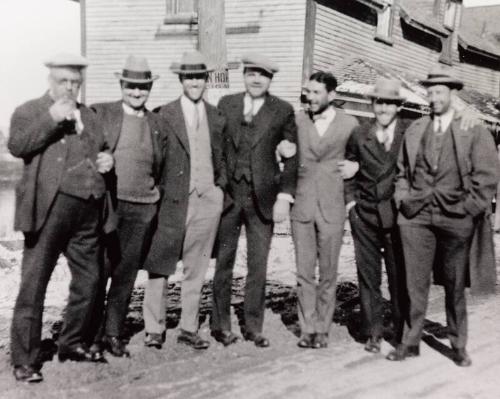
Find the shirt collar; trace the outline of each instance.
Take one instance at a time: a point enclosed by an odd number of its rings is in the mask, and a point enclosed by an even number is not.
[[[144,109],[138,110],[133,109],[133,108],[126,104],[127,103],[122,102],[122,107],[124,111],[124,113],[131,116],[135,116],[141,118],[145,115]]]
[[[437,116],[439,115],[434,115],[434,127],[436,130],[438,123],[438,119],[442,120],[441,121],[441,128],[443,132],[446,131],[454,117],[454,109],[450,107],[444,114]]]

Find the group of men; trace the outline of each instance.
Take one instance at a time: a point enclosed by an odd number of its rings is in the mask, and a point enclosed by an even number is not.
[[[263,332],[267,262],[274,224],[291,219],[297,266],[298,313],[301,330],[299,348],[327,348],[334,309],[338,261],[347,211],[354,238],[366,351],[379,352],[382,333],[381,256],[387,268],[392,305],[395,350],[386,357],[392,361],[418,355],[432,271],[438,267],[445,287],[448,329],[458,365],[471,364],[465,349],[467,328],[464,291],[468,269],[468,251],[478,218],[486,212],[498,181],[496,153],[491,137],[480,125],[467,126],[451,105],[453,91],[463,86],[445,70],[426,78],[433,114],[409,125],[397,117],[403,101],[398,80],[380,79],[371,93],[375,121],[365,126],[333,104],[337,82],[330,72],[315,72],[306,84],[307,109],[295,114],[291,105],[268,92],[278,65],[260,53],[242,57],[245,92],[224,96],[216,108],[203,99],[210,70],[201,52],[185,53],[174,70],[183,89],[180,98],[151,112],[145,107],[155,79],[145,58],[130,56],[118,78],[122,95],[119,101],[86,106],[76,101],[87,61],[80,56],[60,55],[49,60],[49,89],[46,94],[15,109],[8,146],[13,155],[24,159],[24,173],[17,189],[15,228],[24,232],[25,240],[21,284],[14,310],[11,339],[11,356],[16,380],[35,383],[42,380],[40,350],[43,303],[48,282],[59,255],[65,253],[72,276],[68,303],[58,344],[58,360],[105,362],[104,350],[117,357],[130,356],[122,337],[125,319],[138,269],[148,271],[143,307],[146,346],[161,348],[164,342],[168,279],[182,259],[181,317],[177,341],[200,350],[208,348],[211,342],[198,333],[201,292],[212,252],[216,258],[210,326],[212,338],[228,347],[241,338],[231,330],[231,284],[241,227],[246,229],[248,271],[245,285],[243,338],[262,348],[271,344]],[[316,264],[320,275],[316,283]]]

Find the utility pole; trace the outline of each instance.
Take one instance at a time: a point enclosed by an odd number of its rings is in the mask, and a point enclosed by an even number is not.
[[[214,71],[209,74],[208,88],[207,92],[207,100],[213,104],[217,103],[221,96],[229,93],[229,81],[226,42],[225,15],[225,0],[198,0],[198,44],[199,50],[207,59],[210,67],[214,68]]]

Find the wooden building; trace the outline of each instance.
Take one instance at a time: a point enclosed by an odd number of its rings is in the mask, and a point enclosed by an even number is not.
[[[419,79],[424,78],[430,67],[439,62],[451,65],[470,91],[462,96],[462,100],[477,107],[492,124],[500,122],[500,112],[495,106],[500,90],[500,47],[498,22],[486,24],[490,21],[500,21],[500,7],[490,7],[481,13],[463,8],[461,0],[225,0],[225,19],[228,61],[236,66],[243,53],[250,51],[264,52],[280,64],[281,70],[274,78],[271,91],[298,106],[302,84],[314,70],[331,70],[340,79],[339,95],[351,113],[369,117],[364,94],[379,73],[401,78],[408,93],[408,112],[426,112],[425,90],[417,84]],[[80,0],[82,20],[82,47],[90,62],[85,90],[85,102],[90,103],[119,98],[119,86],[112,72],[120,70],[127,55],[132,54],[147,56],[154,73],[162,76],[154,85],[150,105],[154,106],[172,100],[180,94],[180,86],[175,75],[168,69],[171,63],[179,60],[183,52],[198,47],[197,0]],[[229,71],[230,91],[238,91],[243,89],[240,68]]]

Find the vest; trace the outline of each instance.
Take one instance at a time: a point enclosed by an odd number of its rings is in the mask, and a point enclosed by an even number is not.
[[[150,129],[147,117],[141,117],[125,114],[124,115],[121,131],[114,153],[115,163],[115,167],[117,178],[117,196],[119,200],[140,203],[156,203],[159,199],[160,195],[153,176],[153,162],[154,156]]]
[[[253,123],[242,122],[240,133],[240,139],[239,144],[236,155],[237,155],[234,177],[235,181],[240,181],[243,177],[249,184],[252,180],[251,171],[251,138],[255,133],[255,128]]]
[[[214,186],[214,172],[213,168],[211,144],[208,122],[206,115],[204,115],[200,115],[200,121],[198,129],[194,126],[190,126],[186,120],[186,126],[190,151],[190,193],[196,190],[200,195]]]

